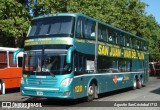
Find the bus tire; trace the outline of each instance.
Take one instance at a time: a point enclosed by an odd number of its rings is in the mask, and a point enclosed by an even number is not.
[[[5,93],[5,84],[1,79],[0,84],[0,95],[6,94]]]
[[[93,83],[92,82],[88,88],[88,92],[87,101],[92,101],[95,97],[96,90],[95,89],[95,84]]]
[[[146,86],[144,84],[144,80],[141,76],[141,79],[142,87]]]
[[[140,78],[137,82],[137,87],[138,89],[142,88],[142,78]]]
[[[134,78],[133,83],[133,90],[137,89],[137,80],[138,79]]]

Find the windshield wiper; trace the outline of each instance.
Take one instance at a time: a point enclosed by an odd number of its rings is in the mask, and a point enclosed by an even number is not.
[[[55,77],[55,75],[51,72],[49,72],[52,77]]]

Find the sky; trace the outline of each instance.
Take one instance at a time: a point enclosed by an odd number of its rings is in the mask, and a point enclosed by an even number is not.
[[[152,14],[155,18],[159,25],[160,23],[160,0],[141,0],[139,1],[144,2],[150,6],[147,6],[145,10],[147,12],[147,16],[149,14]]]

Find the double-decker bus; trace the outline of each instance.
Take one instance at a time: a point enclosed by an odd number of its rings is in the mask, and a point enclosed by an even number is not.
[[[0,94],[5,94],[5,89],[15,88],[20,87],[20,85],[22,74],[22,62],[23,52],[20,52],[18,48],[14,48],[0,47]],[[13,55],[15,52],[15,58],[17,59],[16,62],[13,62]]]
[[[50,98],[71,99],[75,99],[84,97],[88,101],[98,98],[98,94],[102,93],[116,90],[129,87],[133,87],[134,89],[143,87],[142,85],[146,84],[148,80],[148,56],[147,45],[146,41],[142,38],[97,20],[85,15],[76,13],[62,13],[60,14],[54,14],[46,15],[34,18],[31,23],[27,37],[25,41],[24,54],[23,75],[21,83],[21,94],[23,95],[37,97],[35,96]]]

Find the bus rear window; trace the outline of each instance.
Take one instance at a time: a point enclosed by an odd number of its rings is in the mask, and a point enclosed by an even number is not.
[[[0,60],[0,69],[3,69],[7,67],[7,52],[0,52],[0,57],[1,55]]]

